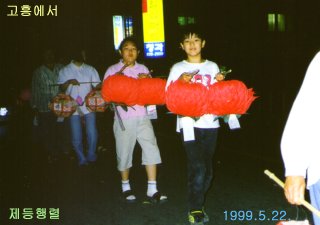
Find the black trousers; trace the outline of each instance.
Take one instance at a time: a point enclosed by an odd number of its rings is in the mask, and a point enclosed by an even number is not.
[[[195,136],[195,140],[191,141],[183,141],[185,152],[186,150],[188,169],[188,206],[189,210],[200,210],[203,208],[205,200],[205,196],[211,184],[213,176],[213,168],[212,163],[217,141],[218,128],[210,128],[206,129],[202,128],[194,128]],[[183,140],[183,130],[181,130],[181,136]]]

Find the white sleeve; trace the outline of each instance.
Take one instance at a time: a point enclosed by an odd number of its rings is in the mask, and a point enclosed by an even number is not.
[[[320,53],[318,53],[311,62],[308,68],[302,85],[292,107],[281,139],[281,151],[286,171],[285,176],[306,176],[306,171],[312,160],[313,152],[315,151],[319,151],[320,147],[320,137],[319,135],[320,121],[319,117],[320,113],[320,106],[319,102],[320,90],[319,86],[320,80]]]
[[[171,83],[172,82],[176,81],[180,76],[182,73],[178,68],[176,65],[173,65],[171,69],[170,68],[170,72],[167,80],[166,87],[166,91],[167,89],[167,88]]]
[[[92,84],[94,87],[98,85],[101,81],[101,80],[98,73],[96,69],[92,67],[92,79],[91,77],[92,81],[90,82],[94,82]]]

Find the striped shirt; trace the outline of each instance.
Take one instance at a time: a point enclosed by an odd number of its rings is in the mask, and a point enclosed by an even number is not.
[[[33,74],[32,81],[32,91],[31,106],[36,109],[40,112],[49,112],[50,110],[48,106],[48,105],[53,97],[57,94],[59,90],[59,86],[57,84],[56,86],[59,73],[59,70],[64,66],[60,64],[55,64],[53,70],[49,69],[47,66],[43,65],[36,69]]]

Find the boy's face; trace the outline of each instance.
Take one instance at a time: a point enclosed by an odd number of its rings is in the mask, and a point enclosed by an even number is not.
[[[119,51],[122,57],[123,61],[124,64],[128,64],[130,65],[134,64],[138,56],[139,52],[135,44],[131,42],[126,42],[123,46],[121,50]]]
[[[196,56],[201,54],[201,50],[205,45],[205,40],[203,40],[196,35],[197,34],[191,34],[190,32],[189,36],[188,36],[184,39],[182,43],[180,43],[181,47],[186,53],[189,56]]]

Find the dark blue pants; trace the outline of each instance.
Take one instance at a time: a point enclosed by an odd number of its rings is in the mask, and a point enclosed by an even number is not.
[[[213,168],[212,162],[217,140],[218,128],[211,129],[194,128],[195,136],[195,141],[183,141],[183,143],[186,153],[187,157],[188,173],[188,204],[189,210],[201,210],[204,205],[205,196],[211,184],[213,176]],[[183,140],[183,133],[181,129],[181,136]]]

